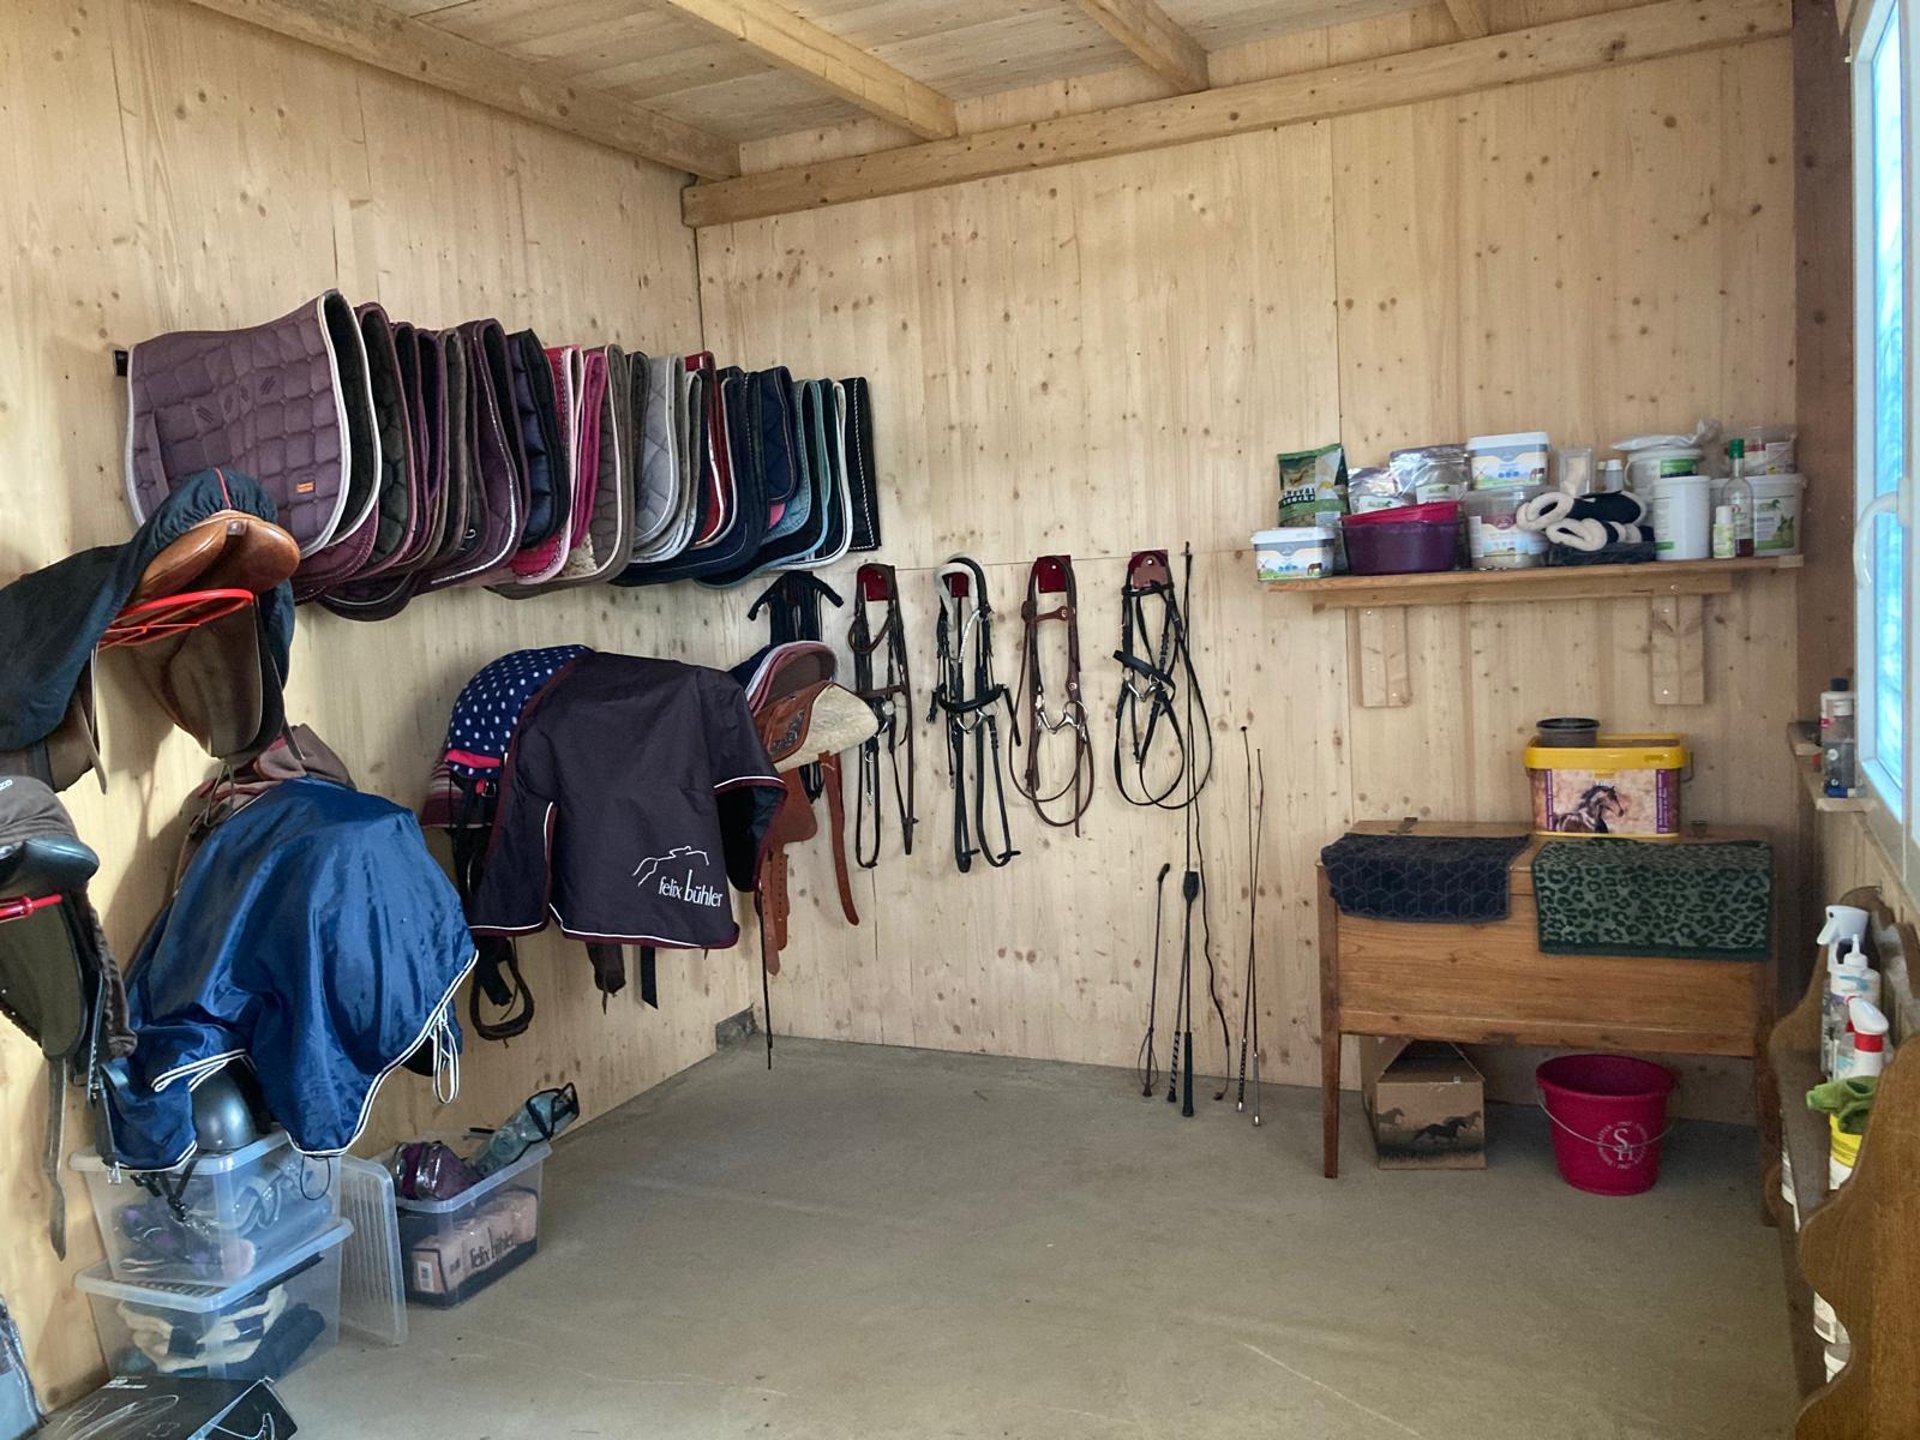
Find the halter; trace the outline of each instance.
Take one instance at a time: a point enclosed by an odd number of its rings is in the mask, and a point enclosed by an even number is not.
[[[856,862],[869,870],[877,865],[881,846],[883,800],[880,759],[881,743],[884,738],[903,838],[903,853],[911,854],[916,822],[914,788],[915,748],[909,661],[894,567],[870,562],[857,569],[855,606],[847,640],[853,657],[855,693],[873,709],[882,730],[859,747],[855,837]],[[874,655],[885,647],[885,684],[875,684]],[[884,605],[884,616],[876,633],[867,610],[869,602]],[[906,758],[904,782],[899,752],[904,747]],[[872,816],[870,830],[867,818],[870,803]]]
[[[997,705],[1005,704],[1013,743],[1019,743],[1019,729],[1009,690],[993,678],[990,607],[983,568],[969,556],[954,556],[935,574],[941,608],[937,624],[937,650],[940,679],[932,695],[928,720],[944,712],[947,722],[950,778],[954,791],[954,852],[957,869],[965,873],[977,854],[995,868],[1006,865],[1018,853],[1011,842],[1000,756]],[[999,849],[990,844],[986,831],[987,778],[990,770],[999,814]],[[973,741],[973,798],[971,827],[966,802],[967,740]],[[966,663],[969,643],[973,646],[973,665]]]
[[[1080,683],[1080,653],[1075,579],[1069,555],[1040,556],[1032,565],[1021,613],[1023,621],[1023,651],[1016,712],[1024,710],[1028,720],[1023,771],[1015,776],[1015,787],[1033,806],[1040,819],[1049,826],[1080,831],[1080,821],[1092,801],[1094,777],[1093,749]],[[1066,626],[1067,655],[1062,702],[1057,714],[1049,714],[1047,692],[1040,656],[1039,628],[1049,622]],[[1072,743],[1070,777],[1052,791],[1043,791],[1041,754],[1046,738],[1066,732]],[[1043,596],[1063,596],[1056,608],[1042,610]],[[1057,815],[1048,809],[1069,800],[1070,811]]]
[[[1193,558],[1187,550],[1183,598],[1177,597],[1166,550],[1137,551],[1130,559],[1121,598],[1121,645],[1113,655],[1123,668],[1116,712],[1114,778],[1123,798],[1137,806],[1177,810],[1188,807],[1207,783],[1213,761],[1211,731],[1205,701],[1194,670],[1183,606],[1190,597]],[[1146,779],[1158,734],[1169,736],[1177,762],[1165,784],[1156,788]],[[1175,708],[1178,681],[1183,676],[1188,687],[1190,724],[1184,729]],[[1157,603],[1159,610],[1157,633],[1149,612]],[[1129,762],[1134,775],[1131,787],[1128,781]]]

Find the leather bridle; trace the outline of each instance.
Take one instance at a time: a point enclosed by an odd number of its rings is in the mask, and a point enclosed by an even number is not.
[[[912,691],[907,647],[894,567],[870,562],[858,568],[854,606],[848,637],[854,668],[854,692],[874,710],[881,732],[860,746],[858,753],[858,787],[856,799],[855,856],[860,868],[874,869],[879,859],[883,826],[883,796],[880,753],[884,741],[901,828],[903,853],[911,854],[917,818],[915,808],[915,750]],[[884,606],[884,616],[876,631],[867,611],[870,603]],[[884,684],[875,681],[875,655],[884,650]],[[904,777],[899,753],[905,749]]]
[[[939,676],[928,713],[928,722],[944,712],[947,723],[950,780],[954,791],[953,830],[955,865],[967,873],[976,854],[993,867],[1005,866],[1018,853],[1012,843],[1005,798],[996,707],[1004,704],[1014,744],[1019,743],[1019,727],[1008,688],[994,680],[991,637],[991,610],[982,566],[968,556],[952,556],[935,575],[940,607],[936,633]],[[986,808],[989,771],[998,811],[998,846],[988,839]],[[968,809],[967,756],[969,737],[972,741],[973,765],[971,822]]]
[[[1077,836],[1093,795],[1095,765],[1089,726],[1081,692],[1081,667],[1076,584],[1070,555],[1046,555],[1035,560],[1029,574],[1026,597],[1022,605],[1023,647],[1015,710],[1027,718],[1023,767],[1015,776],[1015,787],[1033,806],[1041,821],[1055,828],[1072,828]],[[1067,658],[1060,707],[1052,713],[1040,655],[1041,629],[1044,624],[1065,625]],[[1047,790],[1043,775],[1042,753],[1047,738],[1064,732],[1071,743],[1070,776],[1056,788]],[[1057,607],[1041,609],[1045,597],[1062,597]],[[1063,801],[1071,807],[1063,813],[1058,809]],[[1065,766],[1054,774],[1068,774]]]
[[[1117,705],[1113,764],[1116,787],[1130,804],[1173,810],[1185,809],[1208,781],[1213,759],[1211,731],[1205,701],[1194,671],[1184,608],[1191,590],[1191,555],[1187,559],[1184,599],[1177,595],[1166,550],[1147,550],[1132,555],[1122,590],[1121,643],[1113,655],[1123,668]],[[1162,785],[1148,780],[1157,734],[1170,735],[1176,763]],[[1177,685],[1184,678],[1195,715],[1191,727],[1183,727],[1175,708]],[[1149,612],[1156,604],[1159,608],[1157,633]]]

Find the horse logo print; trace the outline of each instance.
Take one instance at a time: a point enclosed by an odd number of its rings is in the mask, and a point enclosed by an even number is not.
[[[662,897],[711,908],[723,906],[726,898],[719,889],[696,879],[696,872],[711,864],[708,852],[692,846],[678,846],[666,854],[644,858],[632,873],[636,885],[644,890],[652,881],[654,892]]]

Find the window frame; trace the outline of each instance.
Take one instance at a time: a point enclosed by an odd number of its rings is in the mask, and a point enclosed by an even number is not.
[[[1920,736],[1915,735],[1916,658],[1915,616],[1920,616],[1920,575],[1912,509],[1913,473],[1920,458],[1920,392],[1915,373],[1920,325],[1917,228],[1920,220],[1920,116],[1920,37],[1915,36],[1920,0],[1879,0],[1860,9],[1852,49],[1855,298],[1855,453],[1853,485],[1855,609],[1854,682],[1861,789],[1869,799],[1866,822],[1911,893],[1920,893],[1920,769]],[[1877,494],[1877,257],[1873,86],[1875,53],[1890,26],[1897,26],[1897,69],[1901,87],[1903,469],[1891,494]],[[1892,757],[1878,751],[1878,614],[1871,558],[1879,526],[1895,525],[1902,557],[1902,751]],[[1899,787],[1897,801],[1876,778],[1876,771],[1894,770]]]

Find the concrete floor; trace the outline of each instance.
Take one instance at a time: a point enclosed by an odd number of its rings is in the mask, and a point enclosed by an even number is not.
[[[1489,1171],[1379,1173],[1353,1104],[1342,1180],[1319,1178],[1316,1095],[1270,1088],[1260,1131],[1206,1093],[1192,1122],[1130,1090],[1124,1071],[785,1040],[771,1076],[751,1044],[725,1052],[563,1141],[547,1168],[541,1254],[458,1311],[411,1310],[411,1341],[398,1351],[346,1343],[283,1386],[303,1436],[515,1440],[554,1437],[1181,1437],[1276,1437],[1282,1440],[1742,1440],[1785,1436],[1794,1404],[1777,1244],[1758,1221],[1757,1166],[1750,1132],[1698,1123],[1675,1129],[1660,1186],[1638,1199],[1590,1198],[1560,1184],[1537,1111],[1496,1109]]]

